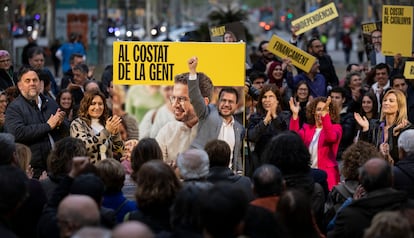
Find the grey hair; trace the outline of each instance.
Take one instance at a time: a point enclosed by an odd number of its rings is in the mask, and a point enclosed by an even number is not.
[[[409,129],[405,130],[399,135],[398,140],[398,147],[402,149],[406,154],[414,154],[414,139],[413,141],[414,135],[414,129]]]
[[[179,154],[177,160],[177,166],[183,179],[186,180],[199,179],[206,178],[209,172],[209,159],[208,155],[204,150],[198,149],[191,149]]]

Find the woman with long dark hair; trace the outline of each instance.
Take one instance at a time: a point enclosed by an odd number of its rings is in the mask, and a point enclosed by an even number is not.
[[[108,108],[105,102],[105,96],[100,91],[92,91],[85,94],[80,104],[79,113],[79,117],[72,122],[70,128],[70,134],[72,137],[79,138],[85,143],[90,161],[93,164],[100,160],[113,157],[113,152],[117,152],[121,153],[123,151],[124,145],[119,132],[119,128],[121,123],[121,118],[115,115],[111,117],[108,117]]]
[[[288,129],[288,121],[290,116],[290,112],[282,111],[281,106],[281,96],[279,90],[277,86],[273,84],[268,84],[263,87],[260,93],[258,100],[257,108],[257,112],[250,117],[248,128],[247,136],[247,140],[254,143],[254,153],[256,158],[254,158],[257,166],[261,164],[260,159],[265,147],[267,143],[271,138],[279,133]]]

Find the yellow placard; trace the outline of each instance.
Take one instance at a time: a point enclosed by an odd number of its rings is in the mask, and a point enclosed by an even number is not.
[[[210,28],[210,34],[213,38],[214,37],[225,35],[224,34],[226,30],[226,27],[224,26],[216,26],[218,27],[214,27]]]
[[[373,31],[377,30],[381,30],[382,29],[378,29],[377,22],[372,22],[368,23],[365,23],[361,24],[362,34],[366,34],[370,35]]]
[[[384,55],[393,56],[399,53],[404,57],[410,57],[412,50],[413,17],[413,7],[411,6],[383,5],[382,30],[382,52]]]
[[[114,84],[127,85],[174,85],[174,76],[189,71],[187,63],[188,59],[196,55],[199,60],[197,70],[206,74],[210,77],[215,86],[243,86],[245,81],[245,43],[206,43],[184,42],[114,42],[113,51],[113,80]]]
[[[310,30],[331,20],[339,16],[335,5],[333,1],[332,3],[326,5],[312,12],[293,21],[292,22],[292,26],[299,26],[299,30],[295,33],[298,34],[298,35]]]
[[[308,53],[293,45],[279,37],[275,35],[273,35],[269,42],[267,49],[271,52],[277,56],[281,58],[289,58],[292,60],[292,64],[306,72],[309,72],[316,60],[316,58]]]
[[[414,61],[406,61],[404,70],[404,74],[405,78],[410,79],[414,79]]]

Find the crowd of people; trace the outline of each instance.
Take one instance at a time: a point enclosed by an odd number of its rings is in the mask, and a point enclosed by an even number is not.
[[[375,65],[367,72],[359,64],[349,63],[345,79],[338,79],[334,64],[318,37],[307,40],[306,50],[317,59],[308,73],[295,68],[290,59],[280,59],[268,50],[268,40],[259,44],[260,57],[247,65],[245,87],[215,87],[207,74],[197,71],[199,59],[195,56],[187,60],[188,72],[174,76],[174,86],[144,86],[143,95],[155,105],[153,109],[134,108],[132,104],[140,100],[137,89],[128,89],[112,83],[112,65],[106,68],[100,81],[94,79],[93,72],[85,62],[85,53],[75,33],[67,43],[56,49],[56,57],[63,59],[63,77],[59,85],[45,65],[44,50],[34,44],[25,51],[25,63],[19,70],[13,69],[10,52],[0,50],[0,196],[0,237],[144,237],[320,237],[414,237],[414,163],[414,83],[403,76],[399,56],[394,57],[398,64],[389,64],[384,57],[377,57]],[[222,40],[231,44],[238,37],[227,31]],[[298,38],[293,28],[291,43],[297,45]]]

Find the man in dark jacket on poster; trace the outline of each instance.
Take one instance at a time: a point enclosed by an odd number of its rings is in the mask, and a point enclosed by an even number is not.
[[[40,93],[41,89],[41,83],[37,74],[33,69],[23,66],[18,73],[18,87],[21,94],[9,105],[6,111],[5,127],[5,131],[14,135],[16,142],[24,144],[30,147],[32,155],[31,165],[34,171],[33,178],[39,178],[42,173],[47,168],[46,163],[47,157],[51,149],[53,144],[64,136],[68,134],[69,123],[65,118],[65,113],[59,109],[57,103],[52,99],[45,96]]]

